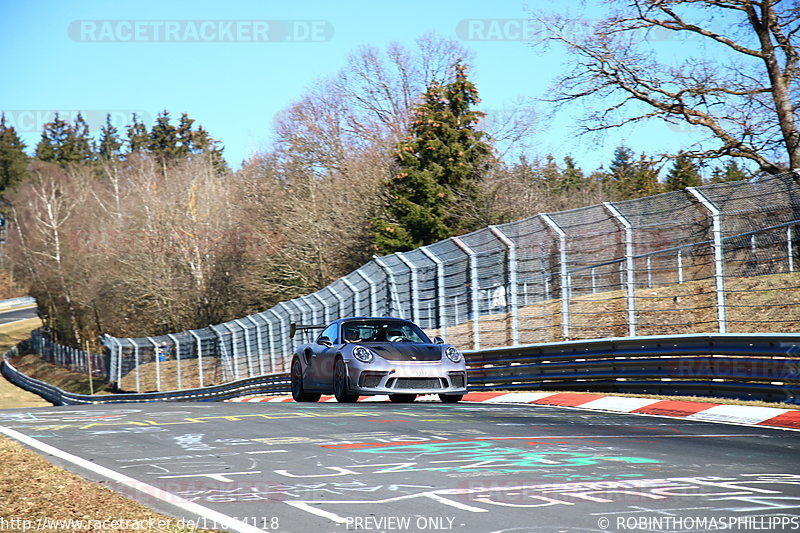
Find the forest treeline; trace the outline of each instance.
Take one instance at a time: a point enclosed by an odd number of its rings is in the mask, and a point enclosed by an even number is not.
[[[645,196],[703,183],[746,179],[753,175],[734,159],[705,161],[689,155],[638,154],[623,145],[615,149],[601,169],[580,169],[580,154],[538,154],[519,149],[546,131],[532,112],[484,130],[478,89],[470,80],[470,52],[456,42],[425,35],[414,47],[360,48],[336,75],[320,79],[277,118],[272,143],[233,171],[225,161],[222,143],[186,113],[176,118],[166,109],[149,125],[134,116],[122,132],[108,121],[98,132],[91,132],[80,114],[70,123],[56,116],[44,128],[38,145],[27,148],[11,125],[0,117],[0,182],[9,232],[3,254],[13,274],[38,300],[46,323],[68,344],[96,343],[98,334],[107,332],[119,337],[155,335],[218,323],[271,307],[275,303],[317,290],[368,261],[374,255],[406,250],[447,237],[541,213]]]

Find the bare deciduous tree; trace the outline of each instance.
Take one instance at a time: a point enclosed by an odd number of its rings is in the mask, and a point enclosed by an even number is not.
[[[752,160],[763,172],[778,173],[790,168],[800,168],[800,133],[798,129],[798,104],[800,97],[798,34],[800,30],[800,4],[795,0],[631,0],[624,3],[608,2],[611,15],[593,24],[567,17],[540,13],[534,15],[548,30],[547,40],[565,44],[572,55],[573,68],[558,84],[556,102],[566,104],[593,97],[600,110],[589,113],[584,131],[600,131],[656,118],[672,123],[688,124],[708,133],[708,138],[683,155],[705,158],[729,156]],[[658,59],[656,42],[670,36],[670,52],[681,54],[682,60]]]

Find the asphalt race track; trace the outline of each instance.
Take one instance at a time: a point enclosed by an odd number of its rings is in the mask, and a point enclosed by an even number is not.
[[[187,501],[239,520],[227,529],[292,532],[399,531],[509,532],[692,531],[800,531],[800,432],[543,406],[468,404],[416,404],[173,403],[163,404],[47,408],[0,411],[1,426],[85,459],[90,470],[57,457],[50,460],[179,518],[198,520]],[[184,507],[173,505],[152,486],[183,498]],[[220,528],[224,526],[207,517],[198,521],[200,527]],[[108,481],[103,467],[123,475],[123,481]]]
[[[37,317],[38,316],[36,307],[26,307],[28,308],[15,309],[7,311],[0,311],[0,325]]]

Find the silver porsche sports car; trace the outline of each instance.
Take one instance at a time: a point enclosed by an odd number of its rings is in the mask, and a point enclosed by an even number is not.
[[[387,394],[393,402],[411,402],[420,394],[438,394],[442,401],[451,403],[460,401],[466,392],[467,379],[464,356],[454,347],[445,343],[438,337],[431,341],[417,325],[407,319],[355,317],[336,320],[327,326],[314,326],[292,325],[292,336],[299,330],[322,329],[315,342],[300,345],[296,348],[291,365],[291,390],[295,402],[317,402],[321,395],[333,393],[339,402],[355,402],[360,395],[376,395]]]

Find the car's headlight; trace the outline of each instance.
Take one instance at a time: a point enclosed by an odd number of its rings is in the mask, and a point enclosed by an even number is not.
[[[462,355],[456,348],[452,346],[448,346],[445,350],[445,355],[453,362],[458,362],[462,360]]]
[[[373,353],[368,349],[362,346],[355,346],[352,352],[353,356],[358,360],[362,362],[368,363],[372,361],[374,357]]]

